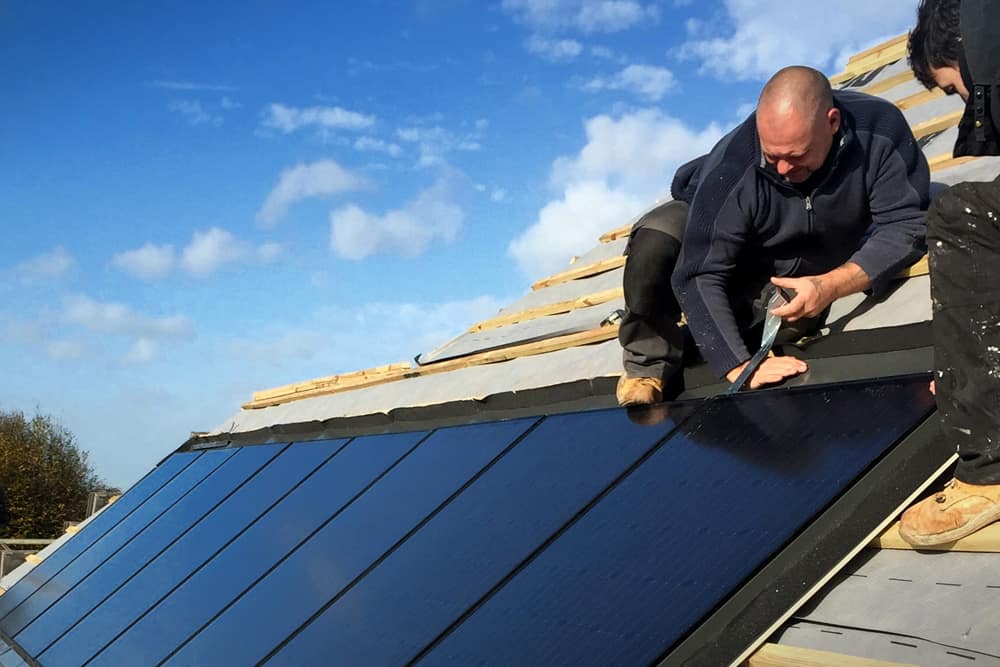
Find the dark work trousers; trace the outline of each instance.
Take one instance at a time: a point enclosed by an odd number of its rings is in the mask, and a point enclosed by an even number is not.
[[[672,290],[670,279],[679,255],[689,206],[681,201],[670,201],[655,208],[640,218],[633,226],[625,252],[628,258],[624,271],[623,285],[626,308],[620,326],[618,337],[623,349],[623,366],[629,377],[653,377],[665,380],[681,369],[684,361],[685,332],[678,324],[682,311]],[[731,306],[742,336],[752,353],[760,344],[767,303],[773,291],[768,276],[759,276],[752,280],[739,280],[730,294]],[[788,343],[817,330],[823,320],[823,316],[783,324],[775,343]]]
[[[933,331],[935,350],[936,400],[944,436],[956,444],[960,459],[954,476],[961,481],[972,484],[1000,484],[1000,182],[1000,178],[990,183],[968,182],[955,185],[936,198],[929,209],[927,235],[933,305]]]
[[[625,302],[625,314],[621,321],[618,336],[623,349],[623,364],[628,377],[653,377],[665,380],[682,367],[684,348],[684,334],[677,324],[681,311],[671,286],[671,276],[679,254],[689,207],[684,201],[670,201],[655,208],[639,219],[633,226],[625,252],[628,258],[624,271],[623,286]]]

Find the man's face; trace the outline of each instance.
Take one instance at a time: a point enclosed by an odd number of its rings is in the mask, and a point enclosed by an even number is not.
[[[792,108],[760,108],[757,113],[757,127],[765,160],[775,168],[779,175],[791,183],[802,183],[822,167],[832,146],[833,136],[839,128],[840,118],[839,111],[834,108],[823,114],[807,117]]]
[[[947,95],[957,94],[965,101],[967,101],[969,94],[963,80],[958,66],[953,65],[939,68],[930,67],[931,74],[939,88]]]

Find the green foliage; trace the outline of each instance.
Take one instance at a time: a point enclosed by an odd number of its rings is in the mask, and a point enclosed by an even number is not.
[[[79,449],[72,434],[49,416],[36,415],[28,420],[22,412],[0,412],[0,538],[54,538],[62,534],[65,521],[77,521],[85,518],[87,494],[101,485],[87,459],[87,454]]]

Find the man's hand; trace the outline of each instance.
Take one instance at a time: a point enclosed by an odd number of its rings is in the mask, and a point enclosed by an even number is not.
[[[782,288],[795,290],[796,296],[788,304],[774,309],[772,313],[790,322],[803,318],[817,317],[837,298],[866,290],[871,286],[870,278],[859,265],[849,262],[825,274],[795,278],[775,277],[771,279],[772,284]]]
[[[756,389],[766,385],[778,383],[786,379],[800,374],[808,370],[808,365],[803,361],[794,357],[786,356],[772,356],[765,359],[751,376],[746,386],[751,389]],[[734,382],[749,362],[745,362],[728,372],[726,377],[729,382]]]
[[[771,282],[776,286],[795,291],[796,295],[791,301],[782,306],[775,308],[771,312],[785,320],[792,322],[802,318],[817,317],[833,300],[829,294],[829,289],[825,287],[820,276],[808,276],[799,278],[792,278],[772,277]]]

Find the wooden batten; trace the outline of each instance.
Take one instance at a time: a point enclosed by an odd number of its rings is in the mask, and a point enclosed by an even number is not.
[[[622,288],[616,288],[594,293],[578,298],[540,306],[509,314],[495,317],[475,324],[467,330],[469,334],[531,320],[547,316],[566,313],[581,308],[597,305],[623,297],[624,293]]]
[[[950,551],[995,553],[1000,552],[1000,524],[994,523],[964,538],[945,544],[918,548],[921,550],[936,551]],[[916,549],[903,540],[899,533],[899,523],[896,522],[871,542],[870,546],[885,549],[896,549],[911,550]]]
[[[939,171],[964,164],[977,159],[976,156],[970,156],[952,157],[952,153],[948,153],[939,155],[928,160],[931,172]]]
[[[883,80],[874,83],[866,87],[862,88],[860,92],[872,95],[878,95],[909,81],[915,80],[911,70],[907,70],[888,77]]]
[[[925,255],[914,264],[904,269],[897,275],[897,279],[903,279],[926,275],[929,273],[929,263],[927,255]]]
[[[908,664],[853,656],[846,654],[795,647],[772,643],[763,645],[748,661],[749,667],[916,667]]]
[[[944,92],[939,88],[935,88],[930,90],[923,90],[917,93],[908,96],[896,101],[895,104],[898,108],[904,111],[919,105],[944,96]]]
[[[502,362],[518,358],[552,352],[572,347],[604,342],[617,337],[618,325],[610,325],[580,332],[460,357],[402,370],[391,371],[348,386],[334,382],[328,384],[313,380],[311,388],[284,394],[277,393],[278,390],[267,390],[268,398],[256,399],[242,405],[243,409],[259,409],[306,398],[317,397],[409,378],[451,371],[478,365]]]
[[[319,386],[328,386],[335,385],[345,388],[353,387],[378,377],[393,373],[406,371],[412,366],[407,362],[399,362],[369,369],[336,375],[323,377],[307,381],[256,392],[253,395],[253,401],[260,401],[289,395],[314,389]]]
[[[959,109],[930,119],[912,126],[912,130],[913,134],[916,139],[945,130],[957,125],[964,112],[964,109]]]
[[[850,68],[852,64],[868,60],[884,50],[902,45],[906,45],[908,38],[908,33],[904,33],[884,42],[876,45],[858,53],[853,55],[849,58],[847,67]]]
[[[844,83],[857,76],[863,74],[883,65],[889,64],[907,56],[907,35],[901,35],[879,46],[849,60],[844,71],[830,78],[831,84],[836,85]]]
[[[630,223],[612,230],[602,235],[599,240],[603,243],[607,243],[629,236],[634,223]]]
[[[536,282],[532,286],[532,290],[537,290],[554,285],[578,279],[589,277],[622,267],[625,263],[625,256],[616,256],[611,258],[606,259],[580,267],[576,267],[548,277]]]

